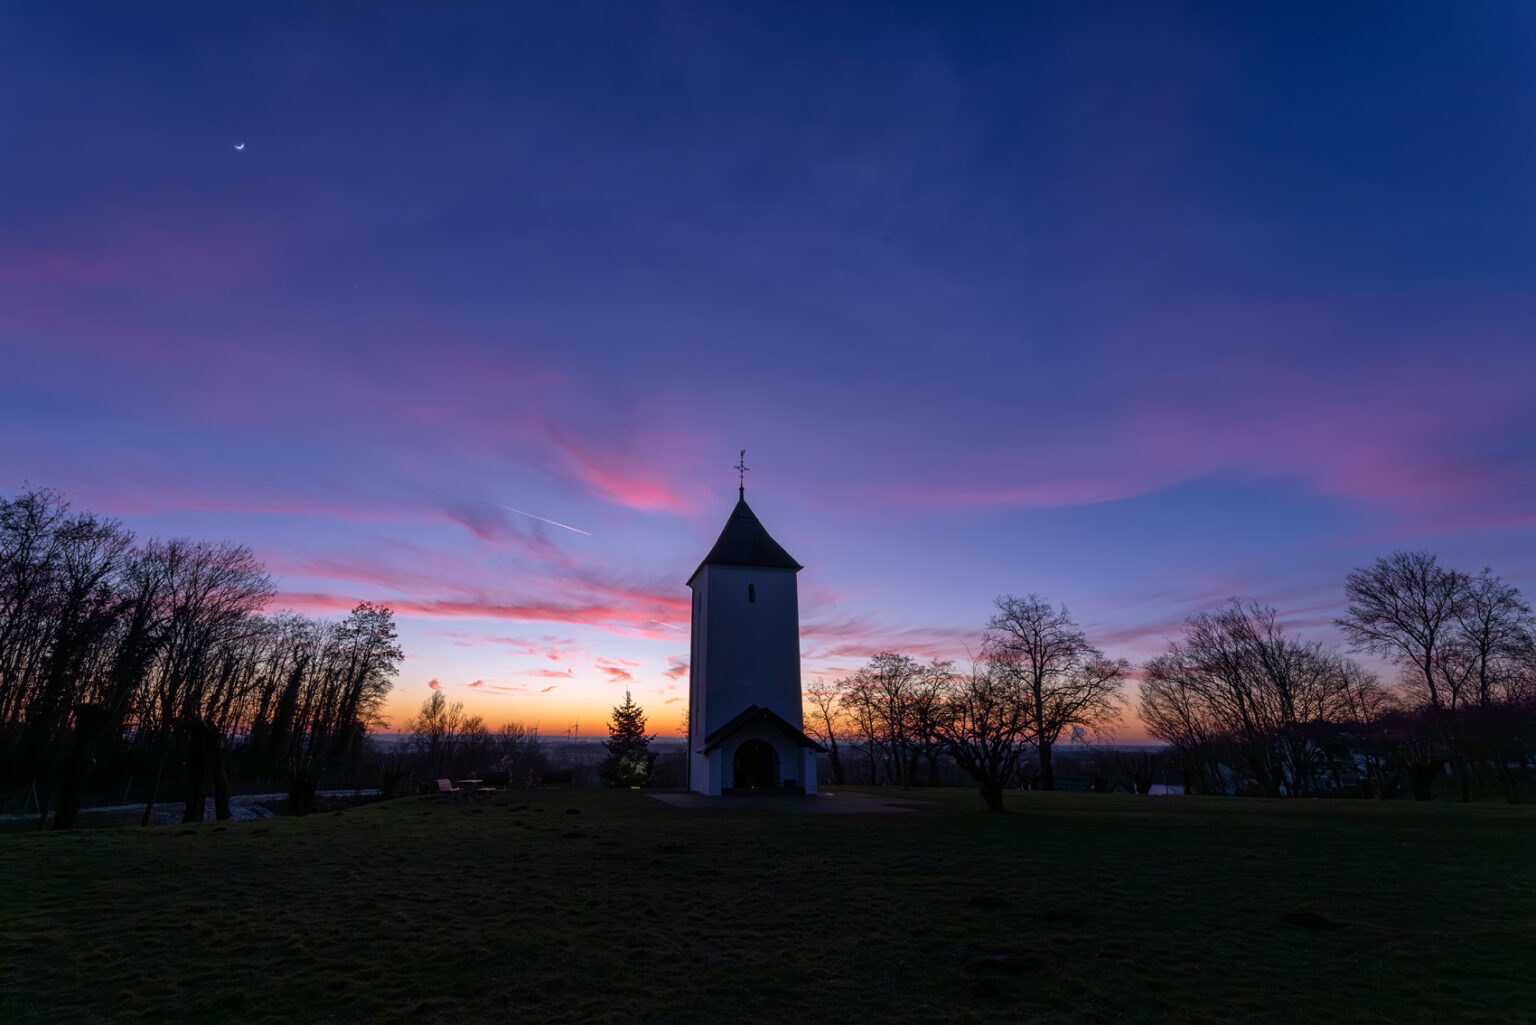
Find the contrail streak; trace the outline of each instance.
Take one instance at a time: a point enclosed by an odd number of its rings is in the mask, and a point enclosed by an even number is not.
[[[590,532],[518,509],[501,503],[495,503],[500,507],[521,515],[580,534],[587,536],[592,536]]]
[[[680,632],[688,632],[680,627],[657,620],[653,620],[649,622]]]

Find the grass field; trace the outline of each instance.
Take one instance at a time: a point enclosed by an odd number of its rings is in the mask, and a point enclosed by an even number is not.
[[[571,791],[502,795],[493,801],[452,805],[415,797],[307,819],[0,837],[0,1021],[468,1022],[1227,1022],[1536,1023],[1536,809],[1442,804],[1233,800],[1032,793],[1010,796],[1016,814],[989,817],[968,791],[882,792],[906,809],[886,814],[792,814],[780,804],[694,810],[670,807],[637,792]]]

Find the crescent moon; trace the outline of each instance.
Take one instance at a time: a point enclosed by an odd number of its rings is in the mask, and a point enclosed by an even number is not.
[[[245,143],[234,144],[234,147],[237,151],[245,149]]]

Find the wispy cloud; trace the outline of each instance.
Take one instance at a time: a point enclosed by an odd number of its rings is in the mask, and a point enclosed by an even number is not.
[[[502,508],[517,514],[579,534],[586,536],[592,536],[590,532],[550,519],[506,505],[501,505]]]
[[[617,455],[600,454],[593,450],[581,448],[566,438],[556,435],[552,440],[564,457],[565,466],[570,473],[596,493],[619,504],[643,511],[665,511],[683,513],[690,511],[691,505],[672,489],[665,475],[659,472],[648,474],[634,473],[635,460]],[[618,469],[620,463],[626,465],[625,469]]]

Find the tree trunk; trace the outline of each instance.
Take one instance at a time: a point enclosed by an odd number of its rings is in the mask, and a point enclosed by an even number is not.
[[[1003,801],[1002,784],[997,781],[987,781],[980,784],[980,794],[989,812],[1002,813],[1006,811]]]
[[[1054,791],[1054,774],[1052,761],[1053,743],[1048,741],[1041,741],[1038,746],[1038,752],[1040,768],[1039,777],[1039,790]]]
[[[315,795],[318,787],[319,773],[310,771],[306,768],[295,768],[289,788],[289,813],[298,816],[310,814],[315,810]]]
[[[1410,767],[1413,796],[1416,801],[1427,801],[1433,799],[1432,783],[1439,770],[1439,764],[1433,762],[1428,764],[1416,764]]]
[[[96,748],[110,718],[108,711],[100,705],[82,703],[75,706],[75,735],[59,790],[58,806],[53,823],[53,829],[68,829],[73,827],[79,810],[81,795],[87,784],[94,761]]]
[[[159,788],[163,773],[166,755],[167,740],[162,733],[158,743],[158,752],[155,775],[140,823],[141,827],[147,827],[150,823],[153,809],[157,801]]]
[[[226,821],[231,818],[229,785],[225,753],[220,740],[216,734],[212,763],[215,804],[215,816],[217,821]]]
[[[200,823],[204,821],[206,812],[205,786],[212,757],[212,747],[215,742],[213,730],[202,719],[192,719],[187,722],[189,737],[187,760],[187,777],[183,823]]]

